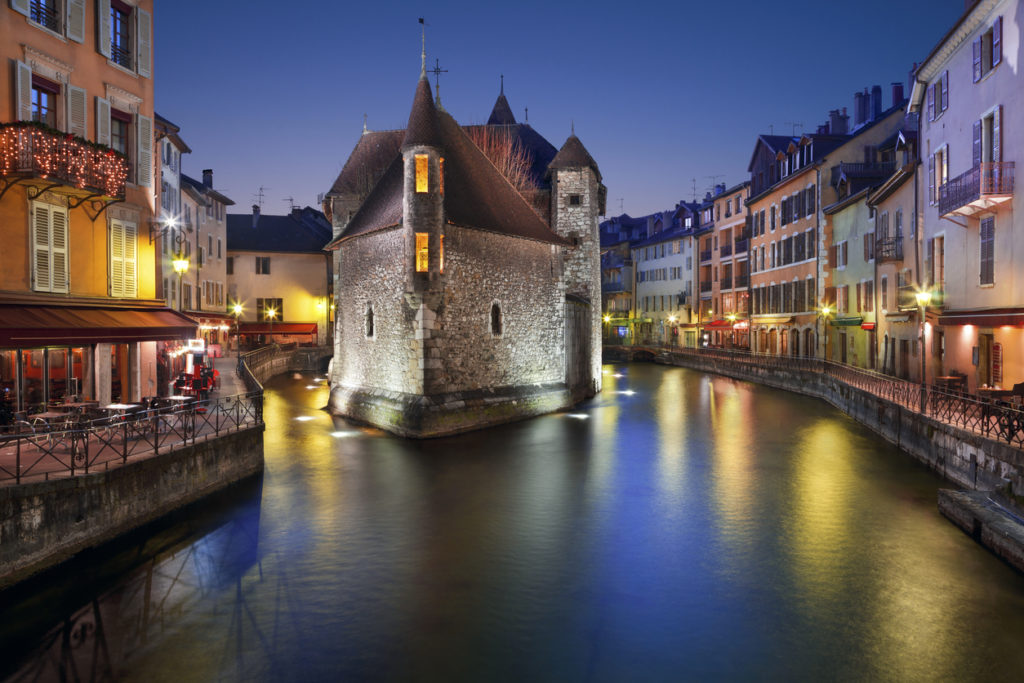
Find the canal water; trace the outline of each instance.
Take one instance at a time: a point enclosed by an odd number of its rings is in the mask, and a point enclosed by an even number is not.
[[[605,366],[605,392],[574,411],[457,437],[415,443],[347,424],[321,411],[328,394],[322,378],[285,376],[267,384],[266,474],[205,506],[111,546],[2,598],[3,676],[16,680],[115,679],[155,681],[215,680],[663,681],[720,679],[1019,680],[1024,662],[1024,579],[939,516],[935,496],[944,481],[820,401],[680,368],[625,364]]]

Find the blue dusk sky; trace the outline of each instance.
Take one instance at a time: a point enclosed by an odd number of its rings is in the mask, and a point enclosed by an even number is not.
[[[247,212],[264,186],[264,213],[285,213],[291,196],[298,205],[316,205],[318,195],[327,191],[356,143],[367,114],[369,129],[405,128],[420,66],[420,15],[426,18],[428,66],[440,60],[442,105],[462,124],[485,123],[499,91],[499,75],[505,74],[505,93],[518,121],[528,107],[530,125],[559,148],[572,127],[598,163],[608,189],[608,213],[640,215],[672,207],[722,181],[730,186],[747,179],[747,166],[758,133],[814,132],[832,109],[847,107],[852,119],[853,93],[876,84],[883,86],[883,107],[891,106],[892,81],[908,82],[912,63],[921,61],[963,12],[964,0],[865,0],[849,2],[799,0],[712,2],[433,2],[414,5],[384,1],[262,0],[155,0],[155,110],[178,125],[193,152],[184,159],[184,172],[198,178],[203,168],[214,168],[214,185],[237,203],[233,210]]]

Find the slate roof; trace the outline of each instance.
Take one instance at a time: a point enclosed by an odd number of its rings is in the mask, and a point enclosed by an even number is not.
[[[361,135],[347,161],[326,196],[337,196],[348,193],[363,194],[370,191],[386,170],[394,157],[400,150],[405,134],[405,130],[391,130],[387,131],[370,131]]]
[[[332,229],[330,224],[322,213],[310,207],[296,209],[286,215],[274,215],[260,214],[254,228],[253,224],[254,214],[227,214],[227,250],[232,251],[278,252],[295,253],[321,253],[332,237]]]
[[[589,167],[594,171],[600,183],[601,175],[596,163],[577,136],[572,133],[549,165],[549,170],[557,169]]]
[[[183,183],[192,187],[197,192],[201,194],[205,197],[210,197],[227,206],[234,206],[235,202],[218,191],[205,185],[204,183],[181,172],[181,179]]]
[[[438,120],[438,114],[426,75],[422,75],[417,84],[412,107],[402,147],[414,145],[425,145],[437,147],[441,146],[440,134]]]
[[[511,125],[516,123],[515,117],[507,100],[502,91],[497,99],[487,122],[487,125]]]

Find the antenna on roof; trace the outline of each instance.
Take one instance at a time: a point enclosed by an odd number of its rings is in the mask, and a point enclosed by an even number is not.
[[[693,197],[692,202],[696,203],[697,199],[697,193],[696,180],[697,179],[693,178],[691,179],[692,183],[692,195]]]
[[[620,206],[620,214],[624,213],[623,204],[624,200],[623,198],[619,198]]]
[[[724,174],[719,174],[715,175],[709,175],[705,177],[712,181],[710,190],[712,195],[714,195],[717,183],[718,178],[724,177]]]
[[[256,199],[258,205],[262,210],[262,206],[265,195],[265,190],[271,189],[263,186],[259,186],[257,194],[253,195]]]
[[[804,124],[800,122],[785,122],[784,125],[788,125],[792,127],[792,134],[795,138],[796,134],[796,130],[798,126],[802,131]]]
[[[282,201],[286,201],[289,207],[289,211],[294,209],[299,208],[295,203],[293,197],[289,196],[282,199]]]

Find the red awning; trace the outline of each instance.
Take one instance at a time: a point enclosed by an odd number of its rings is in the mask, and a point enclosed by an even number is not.
[[[167,308],[132,308],[53,306],[39,306],[19,304],[0,305],[0,347],[16,348],[55,345],[84,345],[96,343],[127,343],[143,341],[172,341],[195,337],[196,323],[177,312]]]
[[[861,322],[860,328],[866,330],[874,330],[876,326],[876,322]]]
[[[719,330],[729,329],[729,330],[733,329],[733,322],[726,320],[718,319],[704,325],[702,326],[706,329]]]
[[[963,310],[943,311],[938,318],[938,324],[943,325],[972,325],[984,327],[1015,326],[1024,326],[1024,308],[1014,307],[1012,308],[1005,308],[981,310]]]
[[[317,334],[317,323],[287,323],[241,322],[239,328],[239,334]]]

